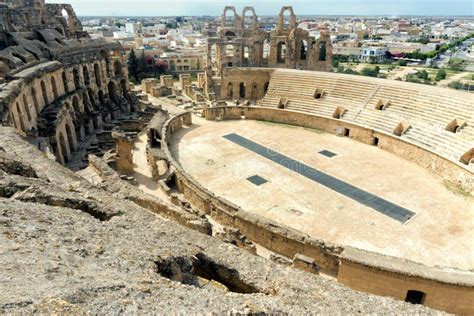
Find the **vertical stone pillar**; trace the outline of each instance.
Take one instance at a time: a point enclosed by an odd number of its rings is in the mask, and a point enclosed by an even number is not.
[[[130,136],[123,132],[117,132],[113,131],[112,136],[116,143],[116,167],[118,172],[124,174],[131,174],[134,172],[133,163],[133,154],[134,138]]]

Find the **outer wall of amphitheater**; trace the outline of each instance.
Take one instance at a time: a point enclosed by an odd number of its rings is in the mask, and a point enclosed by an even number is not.
[[[235,227],[252,240],[272,251],[291,258],[299,253],[315,259],[324,273],[337,277],[338,281],[354,289],[384,296],[405,300],[408,291],[418,291],[423,293],[423,304],[433,308],[459,314],[467,314],[474,313],[474,303],[471,298],[474,292],[473,279],[461,271],[456,272],[426,266],[413,262],[357,249],[330,244],[243,210],[236,205],[216,195],[202,186],[181,168],[180,164],[174,159],[168,146],[173,133],[184,126],[191,124],[191,112],[172,117],[164,126],[162,131],[164,148],[167,157],[176,171],[178,189],[191,203],[222,224]],[[442,168],[448,176],[458,179],[468,171],[434,154],[390,136],[334,119],[324,118],[298,112],[268,108],[248,107],[218,107],[205,109],[204,116],[208,119],[247,119],[262,120],[319,129],[331,133],[340,134],[346,128],[350,128],[350,137],[371,145],[374,137],[378,137],[380,147],[396,154],[412,153],[407,158],[416,161],[426,167]]]

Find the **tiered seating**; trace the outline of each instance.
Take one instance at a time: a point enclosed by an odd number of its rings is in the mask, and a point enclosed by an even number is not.
[[[363,82],[359,85],[355,86],[353,82],[348,78],[329,78],[323,73],[294,71],[288,70],[277,70],[272,76],[266,97],[263,99],[261,105],[269,107],[276,107],[280,98],[284,97],[289,100],[288,109],[298,111],[306,112],[323,116],[332,117],[337,106],[344,106],[346,111],[343,117],[356,114],[361,105],[365,103],[368,95],[376,89],[377,85]],[[315,99],[314,95],[317,88],[325,92],[321,99]]]
[[[317,72],[278,69],[273,72],[267,94],[261,102],[262,107],[277,107],[281,98],[288,99],[287,109],[304,112],[331,118],[337,106],[346,107],[346,111],[340,119],[392,135],[394,128],[401,122],[406,122],[411,126],[401,138],[430,150],[454,161],[458,162],[461,155],[466,152],[474,146],[474,102],[472,96],[466,93],[414,84],[372,78]],[[468,123],[459,132],[455,133],[446,130],[447,125],[455,119],[460,119]],[[323,96],[317,100],[314,96],[316,91],[323,91]],[[388,104],[381,110],[375,107],[382,101]]]

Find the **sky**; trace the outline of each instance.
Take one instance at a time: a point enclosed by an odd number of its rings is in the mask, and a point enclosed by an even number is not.
[[[405,15],[444,16],[452,15],[474,16],[474,0],[289,0],[283,1],[255,0],[251,1],[235,0],[224,1],[219,0],[96,0],[46,0],[47,3],[69,3],[73,5],[77,15],[83,16],[184,16],[221,15],[225,5],[234,5],[239,13],[244,6],[254,6],[258,15],[277,15],[283,5],[292,5],[296,15],[350,15],[354,16],[371,15],[396,16]]]

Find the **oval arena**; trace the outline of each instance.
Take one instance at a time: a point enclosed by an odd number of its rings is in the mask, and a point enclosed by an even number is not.
[[[235,8],[226,6],[217,36],[208,39],[205,70],[194,82],[190,74],[181,74],[177,83],[168,75],[142,81],[140,86],[129,83],[124,48],[119,44],[91,39],[83,30],[71,6],[18,0],[0,4],[4,18],[0,56],[2,123],[0,138],[0,198],[1,262],[0,312],[13,313],[67,311],[100,313],[111,309],[134,313],[145,306],[149,312],[176,312],[172,307],[185,303],[190,312],[233,310],[245,313],[394,313],[438,313],[430,309],[458,314],[474,314],[474,247],[472,237],[474,226],[474,102],[472,94],[410,83],[331,73],[332,49],[329,32],[323,31],[317,39],[298,27],[292,7],[282,7],[275,31],[263,31],[253,8],[245,7],[240,17]],[[234,14],[233,23],[226,21],[229,10]],[[264,44],[269,44],[269,54],[264,58]],[[284,12],[289,13],[289,23],[285,27]]]
[[[228,82],[255,78],[261,76],[269,79],[268,93],[254,106],[218,106],[205,108],[201,118],[184,112],[167,122],[161,132],[164,149],[177,178],[172,185],[183,193],[184,197],[219,223],[239,228],[248,237],[262,247],[262,256],[274,252],[291,258],[300,253],[316,260],[322,271],[355,289],[393,297],[403,300],[409,291],[416,290],[425,293],[424,305],[463,312],[460,307],[472,293],[472,199],[465,195],[473,190],[472,142],[474,133],[471,124],[473,103],[469,95],[463,93],[437,94],[438,90],[411,84],[330,74],[288,70],[227,69]],[[453,117],[467,118],[464,128],[454,133],[449,127]],[[322,97],[314,98],[314,87],[321,87]],[[380,100],[391,100],[385,108],[378,109]],[[405,130],[399,133],[399,124],[406,124]],[[344,82],[352,90],[339,88]]]

